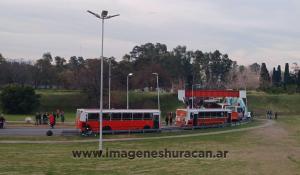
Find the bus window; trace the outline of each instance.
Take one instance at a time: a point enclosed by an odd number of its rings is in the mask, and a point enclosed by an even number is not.
[[[219,112],[218,115],[220,117],[224,117],[225,113],[224,115],[224,112]]]
[[[193,113],[190,113],[190,119],[193,119]]]
[[[112,113],[111,121],[112,120],[121,120],[121,113]]]
[[[123,113],[122,118],[122,120],[132,120],[132,113]]]
[[[91,121],[99,121],[99,113],[88,113],[88,120]]]
[[[237,108],[237,112],[239,113],[243,112],[243,109],[241,108]]]
[[[193,116],[195,119],[198,119],[198,114],[196,113],[194,113]]]
[[[217,112],[211,112],[211,118],[216,118],[217,116]]]
[[[142,120],[143,118],[143,113],[133,113],[133,120]]]
[[[210,118],[210,112],[204,112],[204,118]]]
[[[199,113],[198,117],[201,118],[205,118],[204,112],[199,112]]]
[[[153,114],[151,113],[144,113],[144,120],[152,120],[152,118]]]
[[[103,113],[103,120],[110,120],[110,114],[108,113]]]

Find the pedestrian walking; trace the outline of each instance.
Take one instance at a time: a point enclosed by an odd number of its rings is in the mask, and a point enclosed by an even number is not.
[[[49,123],[51,128],[53,129],[55,125],[55,118],[53,114],[50,114],[49,117]]]
[[[270,111],[268,109],[266,117],[268,119],[270,119]]]
[[[52,114],[54,117],[54,125],[56,125],[56,121],[57,117],[55,112],[52,112]]]

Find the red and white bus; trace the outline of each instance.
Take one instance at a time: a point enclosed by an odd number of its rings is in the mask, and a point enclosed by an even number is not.
[[[160,110],[154,109],[111,109],[109,110],[104,108],[103,113],[103,118],[102,129],[107,131],[114,130],[132,130],[153,129],[160,129]],[[99,131],[99,121],[100,109],[77,109],[76,120],[76,127],[82,131],[88,126],[93,132],[98,133]]]
[[[231,110],[227,109],[217,108],[219,109],[209,109],[205,108],[207,109],[177,109],[176,112],[176,126],[181,127],[201,126],[211,125],[215,125],[224,124],[227,122],[231,122]]]

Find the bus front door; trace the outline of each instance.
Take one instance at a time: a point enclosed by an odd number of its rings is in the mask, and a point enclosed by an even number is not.
[[[193,117],[193,126],[198,126],[198,114],[194,114]]]
[[[159,115],[154,115],[153,120],[153,129],[159,129]]]

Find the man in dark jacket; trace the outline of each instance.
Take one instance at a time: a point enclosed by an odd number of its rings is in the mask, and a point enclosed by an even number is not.
[[[0,129],[4,128],[5,119],[3,114],[1,114],[0,117]]]

